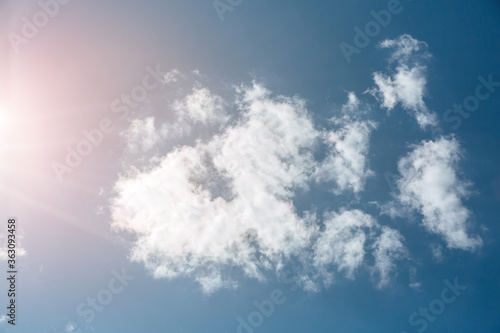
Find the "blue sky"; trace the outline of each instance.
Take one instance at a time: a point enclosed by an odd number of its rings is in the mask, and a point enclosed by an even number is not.
[[[0,6],[2,45],[0,60],[1,198],[1,218],[15,217],[18,222],[18,287],[16,327],[0,314],[0,332],[326,332],[500,332],[499,234],[500,168],[499,142],[500,72],[497,62],[500,51],[499,1],[374,0],[370,1],[179,1],[4,1]],[[6,230],[0,230],[0,258],[6,268]],[[6,281],[1,282],[0,291],[9,289]],[[3,291],[2,304],[9,302]]]

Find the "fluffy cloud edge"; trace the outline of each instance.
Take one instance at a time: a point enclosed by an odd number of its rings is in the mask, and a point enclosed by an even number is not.
[[[422,224],[428,232],[442,237],[450,249],[474,250],[481,246],[482,242],[480,236],[469,236],[472,215],[471,211],[464,206],[463,201],[470,193],[469,188],[471,183],[460,177],[459,163],[462,157],[462,150],[457,140],[453,137],[442,137],[433,141],[423,141],[419,144],[414,146],[412,151],[398,161],[398,168],[401,176],[397,181],[398,192],[394,195],[400,206],[399,213],[403,214],[407,212],[416,211],[423,215]]]
[[[394,40],[384,40],[378,45],[382,48],[387,48],[393,50],[389,60],[390,64],[395,63],[395,68],[391,69],[391,74],[386,74],[379,72],[373,73],[373,79],[376,87],[366,90],[372,95],[381,103],[381,107],[389,111],[393,110],[400,103],[404,109],[412,113],[420,127],[424,129],[429,126],[438,126],[437,115],[429,110],[423,99],[425,95],[427,82],[426,75],[427,68],[423,61],[431,56],[427,51],[427,44],[413,38],[409,35],[405,34]]]
[[[369,109],[352,92],[338,115],[331,119],[334,129],[322,131],[317,130],[302,99],[276,96],[261,84],[253,82],[251,86],[238,86],[236,102],[241,117],[207,141],[198,141],[192,146],[181,146],[157,159],[155,166],[142,170],[131,168],[132,172],[123,174],[115,186],[116,195],[111,204],[114,228],[131,232],[138,236],[131,253],[132,260],[144,263],[156,278],[173,278],[192,275],[206,293],[211,293],[220,288],[234,288],[238,282],[222,274],[225,266],[240,267],[245,276],[262,280],[268,271],[279,271],[291,257],[310,257],[309,249],[319,236],[318,222],[312,214],[299,215],[292,202],[297,189],[307,190],[314,182],[327,182],[335,185],[335,193],[352,192],[357,193],[363,189],[366,178],[372,175],[367,159],[370,134],[377,124],[365,119]],[[352,257],[349,246],[359,246],[359,234],[355,232],[352,240],[344,238],[346,252],[329,263],[318,247],[315,254],[323,271],[327,272],[327,265],[334,264],[351,279],[356,269],[363,261]],[[165,140],[154,135],[161,126],[155,126],[153,118],[132,121],[131,126],[125,137],[143,137],[143,149]],[[192,94],[175,105],[179,119],[193,118],[187,106]],[[318,140],[324,140],[329,149],[324,160],[316,161],[313,153]],[[203,94],[206,103],[196,111],[215,105],[229,105],[206,90]],[[359,212],[343,212],[344,216],[372,219]],[[316,282],[304,276],[309,289],[313,290]]]

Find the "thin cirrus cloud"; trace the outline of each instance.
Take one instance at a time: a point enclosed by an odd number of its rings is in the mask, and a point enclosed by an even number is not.
[[[125,163],[125,169],[115,184],[115,193],[110,203],[113,227],[120,232],[130,232],[135,235],[131,251],[131,260],[142,263],[155,278],[191,278],[198,282],[204,293],[210,294],[222,288],[236,288],[242,275],[262,281],[272,274],[280,274],[291,261],[299,262],[302,269],[296,273],[305,290],[319,290],[320,285],[329,286],[339,274],[352,280],[360,269],[367,269],[375,279],[378,289],[387,286],[398,271],[397,263],[410,257],[404,238],[399,231],[380,224],[376,218],[352,206],[350,201],[317,212],[317,207],[301,211],[296,206],[297,197],[313,189],[330,189],[325,195],[336,196],[338,203],[346,193],[360,195],[374,173],[369,167],[370,136],[378,125],[370,119],[371,107],[349,92],[347,101],[321,130],[316,126],[304,100],[298,97],[277,96],[261,84],[254,82],[250,86],[240,85],[231,98],[222,98],[196,82],[192,91],[168,105],[177,118],[163,123],[152,116],[131,121],[130,128],[122,134],[130,150],[151,157],[146,166],[137,167],[139,159]],[[422,222],[428,231],[443,236],[449,247],[471,250],[478,244],[468,233],[466,225],[470,216],[459,200],[466,194],[465,183],[458,182],[455,174],[457,142],[443,139],[416,150],[400,161],[401,178],[398,183],[397,204],[391,203],[394,211],[420,210],[424,217]],[[394,107],[397,102],[421,115],[427,110],[422,100],[422,88],[411,73],[407,86],[402,78],[390,79],[391,89],[386,97],[379,86],[374,94],[383,98],[383,105]],[[398,72],[420,73],[424,69],[404,67],[425,44],[406,35],[396,40],[383,42],[384,46],[396,48],[389,62],[398,62]],[[162,144],[181,136],[191,142],[159,154]],[[442,201],[427,201],[427,185],[434,190],[433,195],[441,194]],[[319,147],[326,147],[323,159],[316,158]],[[199,135],[199,127],[211,133],[209,137]],[[159,147],[153,157],[147,153],[153,147]],[[428,157],[433,163],[425,163]]]
[[[430,111],[423,100],[427,83],[426,74],[427,67],[422,63],[430,56],[427,50],[427,44],[417,40],[408,35],[402,35],[398,39],[392,40],[386,40],[380,43],[379,47],[391,49],[392,53],[389,59],[390,66],[395,63],[395,68],[390,70],[391,74],[386,74],[379,72],[373,73],[373,77],[376,87],[367,91],[377,98],[381,102],[381,106],[389,111],[394,109],[399,102],[405,110],[409,111],[413,114],[421,128],[425,128],[430,125],[434,126],[438,124],[436,113]]]

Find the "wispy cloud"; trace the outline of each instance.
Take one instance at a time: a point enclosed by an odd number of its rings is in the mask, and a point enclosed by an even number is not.
[[[375,243],[374,248],[375,263],[372,273],[379,276],[379,281],[377,285],[378,288],[383,288],[390,282],[392,273],[396,270],[396,261],[400,260],[408,256],[407,248],[403,245],[404,239],[398,231],[385,226],[383,226],[381,234]]]
[[[389,111],[394,109],[399,102],[405,110],[412,112],[421,128],[425,128],[430,125],[434,126],[438,124],[437,115],[433,112],[429,111],[423,99],[425,94],[427,81],[426,76],[427,67],[422,63],[430,56],[427,52],[427,44],[414,39],[408,35],[403,35],[396,40],[386,40],[379,44],[381,48],[388,48],[393,50],[389,60],[391,65],[395,64],[395,68],[391,69],[389,74],[385,74],[381,72],[375,72],[373,76],[376,87],[367,91],[376,97],[381,102],[381,106]]]
[[[128,149],[132,153],[145,152],[150,150],[162,141],[187,136],[189,136],[197,125],[208,126],[214,126],[221,125],[229,120],[226,110],[226,106],[224,100],[219,96],[211,93],[209,89],[203,87],[196,81],[191,93],[179,99],[175,99],[170,105],[171,109],[175,116],[175,120],[170,122],[166,121],[162,123],[158,124],[156,118],[151,116],[144,119],[138,118],[132,119],[130,126],[126,131],[122,132],[122,136],[126,140]],[[171,77],[169,82],[177,82],[176,76],[183,75],[176,70],[175,76]],[[168,75],[173,75],[171,71]]]
[[[328,147],[328,153],[324,161],[318,166],[315,176],[318,182],[333,182],[337,185],[334,190],[337,193],[347,190],[351,190],[355,193],[360,192],[364,187],[366,179],[374,173],[367,166],[367,156],[369,148],[369,141],[372,130],[376,128],[376,124],[368,120],[364,120],[359,116],[367,106],[363,106],[354,94],[350,92],[348,101],[342,108],[342,112],[340,116],[332,118],[331,122],[341,126],[337,129],[323,132],[324,140]]]
[[[375,263],[370,269],[381,277],[377,287],[385,287],[389,282],[391,273],[395,268],[395,261],[406,258],[407,251],[403,244],[403,238],[396,230],[380,226],[373,217],[359,210],[351,210],[338,213],[327,213],[325,217],[325,230],[320,235],[314,247],[314,264],[323,278],[326,285],[332,284],[334,276],[332,272],[328,270],[328,266],[335,266],[339,272],[344,271],[347,277],[352,279],[356,270],[362,265],[366,264],[365,259],[367,252],[372,253]]]

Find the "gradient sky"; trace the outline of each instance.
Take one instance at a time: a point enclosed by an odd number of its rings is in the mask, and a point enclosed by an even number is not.
[[[52,7],[54,0],[0,2],[0,153],[0,218],[17,217],[20,241],[17,326],[13,327],[0,315],[0,332],[125,332],[408,332],[500,332],[500,273],[499,244],[500,171],[499,137],[500,79],[500,2],[491,0],[479,1],[384,0],[278,1],[249,0],[235,1],[74,0]],[[72,168],[67,165],[68,152],[85,148],[86,132],[98,141]],[[26,27],[43,9],[54,11],[45,25],[26,37]],[[379,26],[361,48],[354,35],[370,26]],[[374,25],[373,12],[394,10],[385,26]],[[269,316],[258,314],[255,302],[268,305],[273,297],[278,302]],[[0,230],[0,263],[6,263],[6,230]],[[135,91],[148,93],[128,108],[124,99]],[[7,304],[7,281],[1,280],[0,305]],[[340,45],[356,47],[348,62]],[[453,106],[478,101],[471,112]],[[91,298],[110,299],[92,310]],[[454,294],[448,284],[467,286]],[[248,322],[263,319],[255,328]],[[420,312],[430,307],[428,318]],[[72,172],[60,172],[63,164]]]

